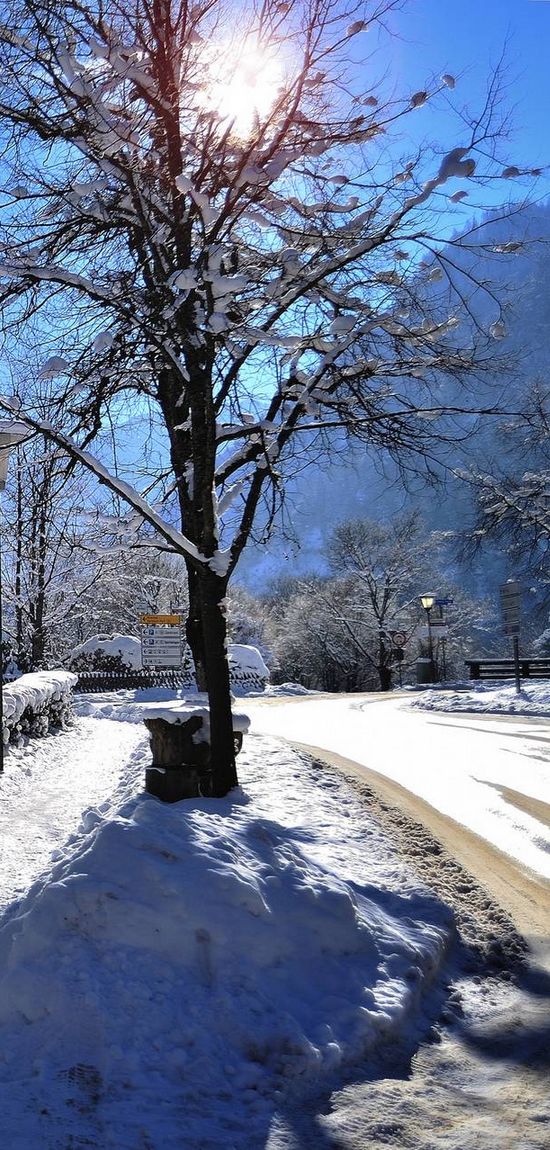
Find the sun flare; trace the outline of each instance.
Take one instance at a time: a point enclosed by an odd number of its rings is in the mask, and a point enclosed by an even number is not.
[[[231,123],[234,133],[241,137],[249,135],[256,119],[262,119],[269,114],[275,103],[282,80],[282,70],[276,57],[264,49],[248,44],[238,50],[233,45],[228,60],[210,82],[204,94],[208,108],[215,111],[223,120]]]

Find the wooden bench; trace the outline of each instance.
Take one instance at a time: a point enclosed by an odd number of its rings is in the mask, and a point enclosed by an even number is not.
[[[484,659],[465,659],[465,664],[469,669],[469,679],[474,680],[489,680],[514,679],[515,675],[514,659]],[[550,679],[550,658],[520,658],[519,662],[520,670],[520,677],[524,679]]]

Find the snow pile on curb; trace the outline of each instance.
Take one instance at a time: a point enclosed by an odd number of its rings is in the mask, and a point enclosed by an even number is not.
[[[80,1106],[75,1134],[98,1145],[166,1147],[263,1146],[281,1093],[366,1054],[380,1043],[415,1030],[426,990],[440,970],[454,928],[449,910],[414,883],[346,783],[264,738],[249,738],[243,757],[243,786],[223,800],[195,800],[168,806],[141,791],[146,754],[133,761],[118,805],[88,812],[70,850],[42,886],[39,882],[0,928],[0,1022],[3,1038],[0,1054],[0,1100],[5,1138],[10,1145],[47,1145],[71,1111],[88,1087],[87,1108]]]
[[[517,694],[514,682],[471,683],[459,690],[454,689],[446,690],[441,688],[425,691],[417,698],[409,702],[409,706],[424,710],[454,712],[472,712],[519,715],[546,716],[550,714],[550,682],[530,680],[523,680],[521,693]]]
[[[54,670],[25,674],[14,682],[3,687],[3,739],[5,744],[18,741],[21,736],[46,734],[51,726],[63,726],[70,712],[71,689],[77,683],[77,675],[63,670]]]

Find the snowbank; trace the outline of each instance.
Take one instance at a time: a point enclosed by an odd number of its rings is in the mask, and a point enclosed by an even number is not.
[[[416,886],[354,794],[335,776],[323,774],[307,761],[263,738],[253,738],[242,757],[243,787],[222,800],[194,800],[168,807],[141,793],[147,751],[135,756],[116,804],[88,811],[69,851],[0,928],[0,1101],[6,1145],[44,1147],[69,1127],[78,1143],[177,1150],[183,1147],[266,1146],[270,1124],[283,1092],[328,1072],[417,1027],[423,994],[439,971],[453,928],[449,910]]]
[[[5,744],[11,741],[17,741],[20,736],[46,734],[51,726],[63,725],[67,717],[70,704],[71,689],[77,681],[77,675],[63,670],[54,670],[25,674],[12,683],[3,686],[3,740]]]
[[[547,716],[550,712],[550,682],[530,680],[523,680],[522,693],[516,694],[515,683],[505,682],[479,683],[447,689],[439,688],[425,691],[409,703],[412,707],[433,711],[499,713],[519,715]]]

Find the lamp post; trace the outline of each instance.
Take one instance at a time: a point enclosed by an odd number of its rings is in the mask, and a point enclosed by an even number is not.
[[[433,649],[431,622],[431,611],[435,602],[435,596],[432,594],[425,594],[420,597],[421,604],[426,612],[428,633],[428,652],[430,664],[430,682],[436,682],[436,673]]]
[[[11,420],[0,420],[0,493],[4,490],[6,484],[10,450],[28,436],[29,430],[25,424]],[[3,772],[4,766],[3,708],[3,651],[2,646],[3,636],[2,613],[2,593],[1,552],[0,548],[0,773]]]

